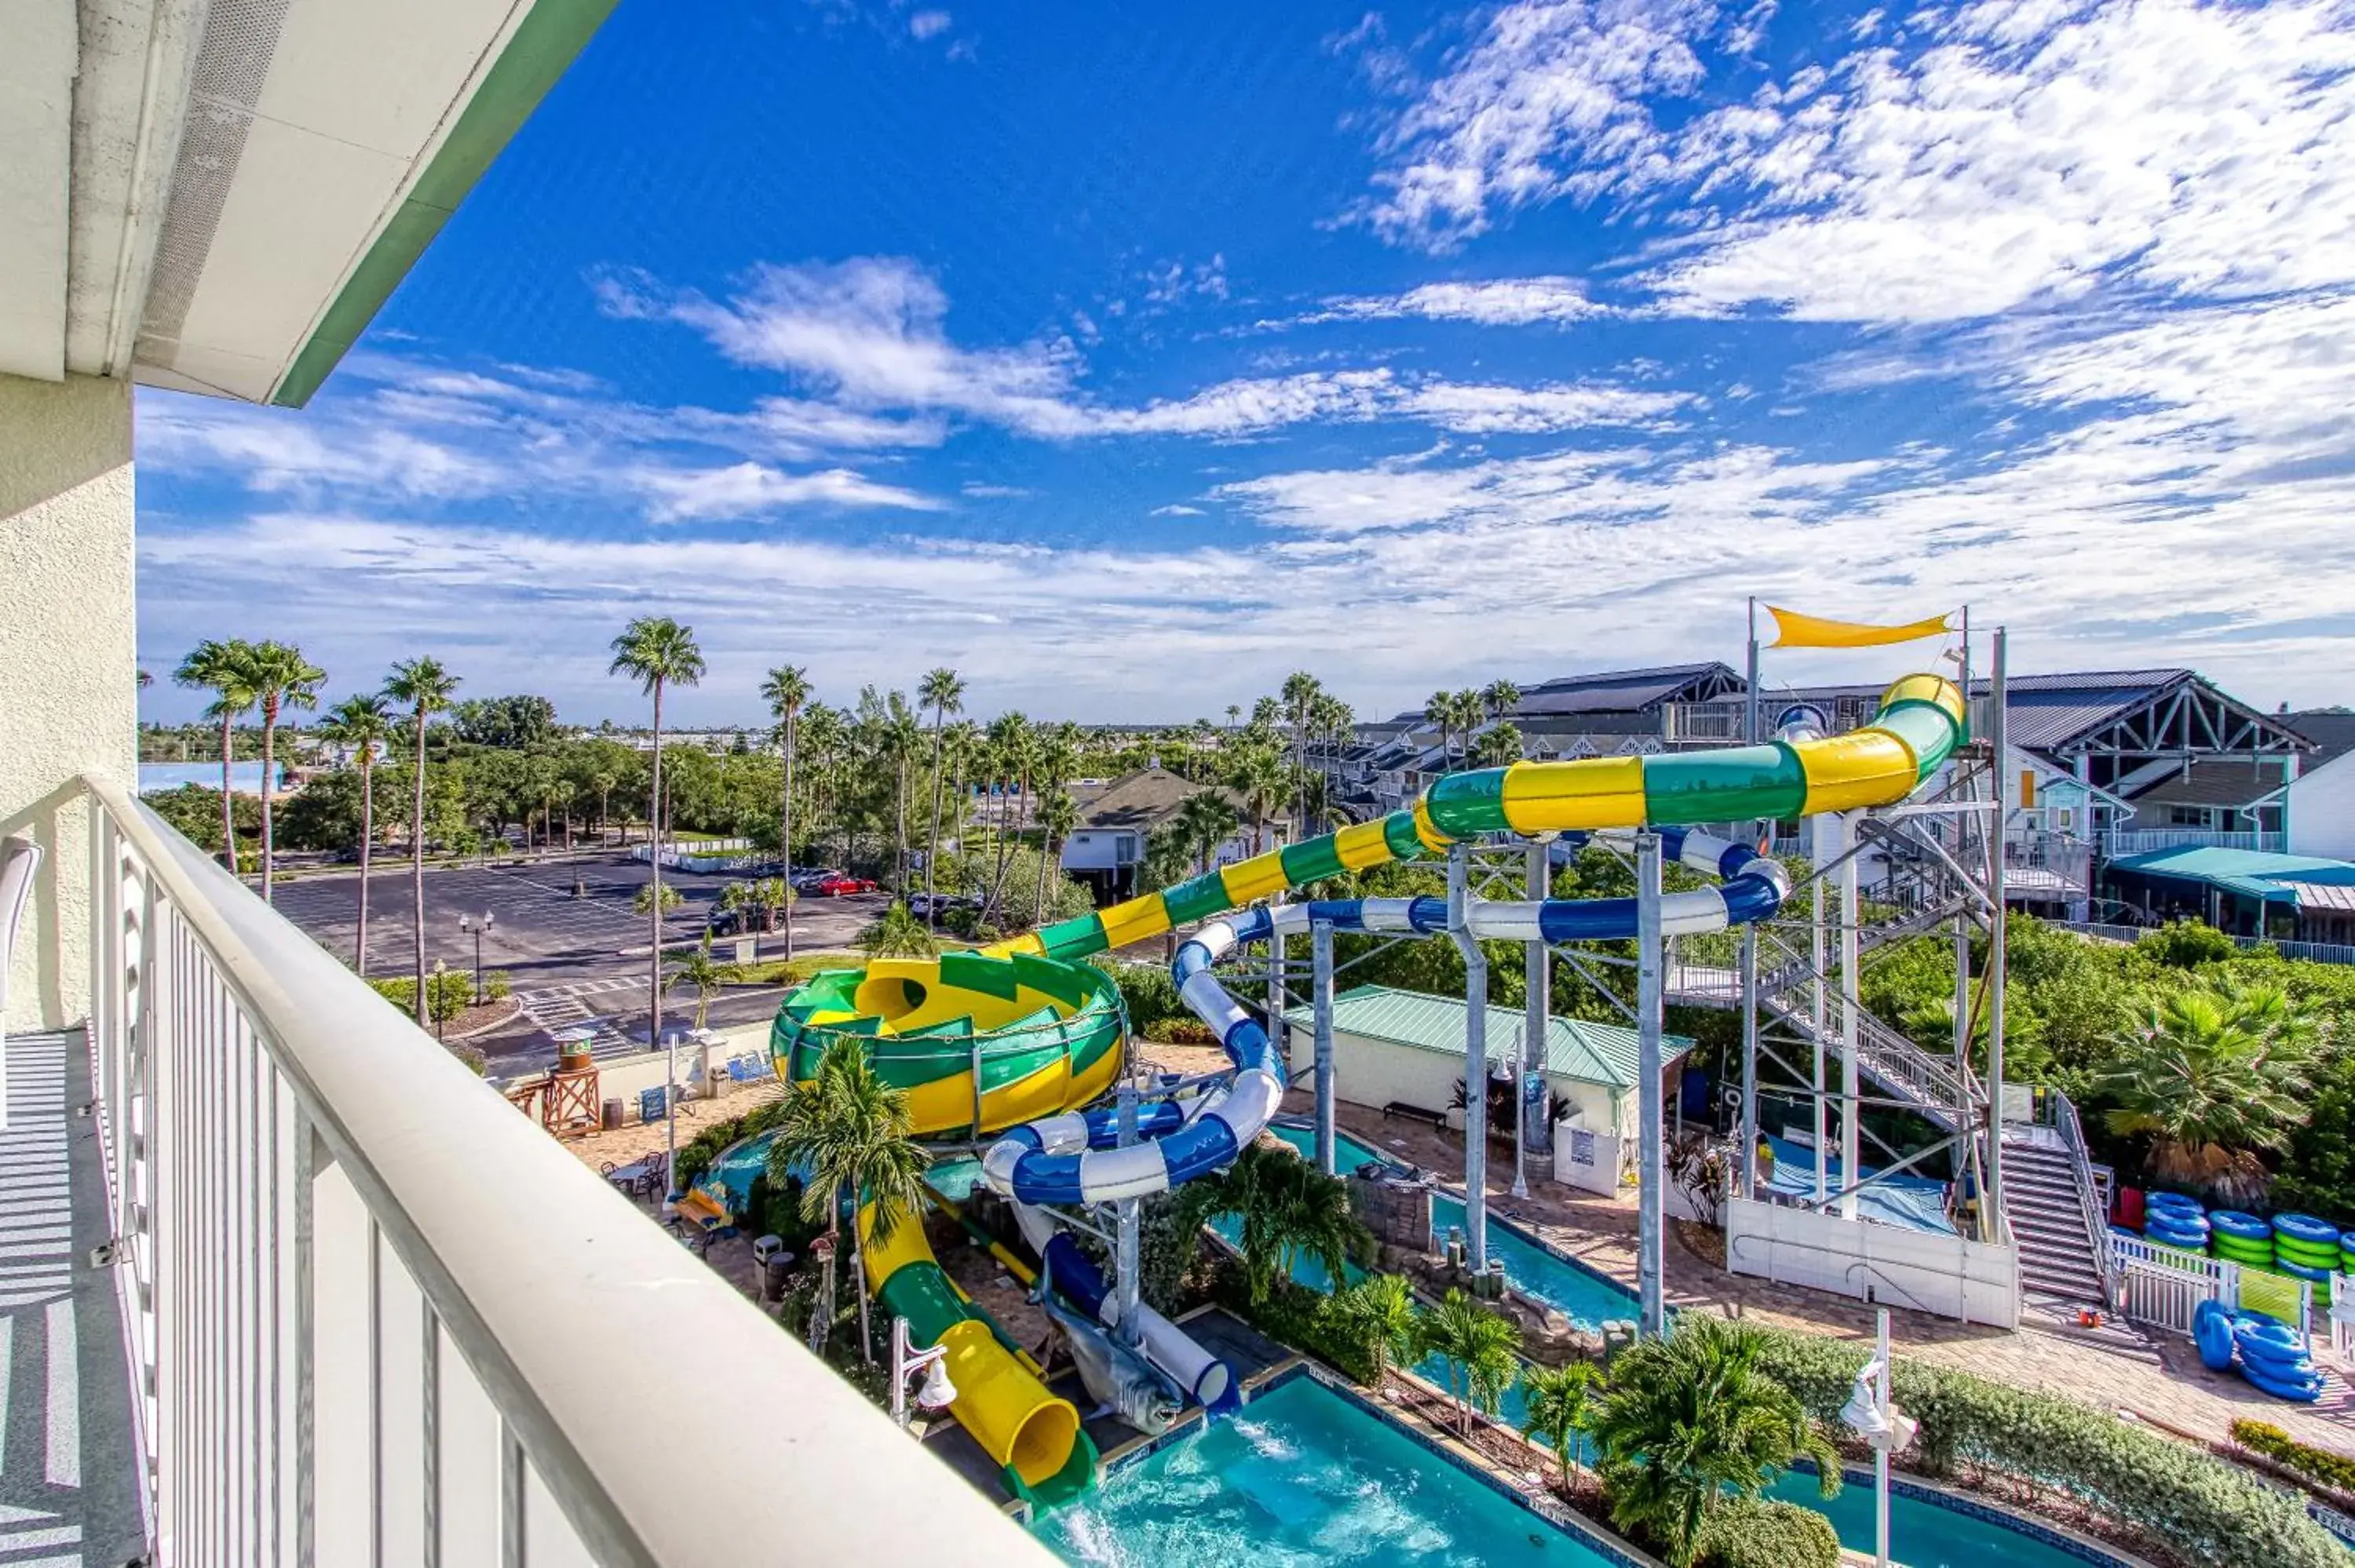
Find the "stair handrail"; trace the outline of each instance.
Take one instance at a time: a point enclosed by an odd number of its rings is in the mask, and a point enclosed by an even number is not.
[[[2056,1088],[2046,1090],[2053,1107],[2052,1119],[2065,1149],[2084,1227],[2093,1249],[2094,1266],[2101,1278],[2105,1307],[2115,1309],[2117,1300],[2118,1272],[2105,1215],[2102,1213],[2095,1194],[2090,1153],[2078,1111],[2067,1096]]]

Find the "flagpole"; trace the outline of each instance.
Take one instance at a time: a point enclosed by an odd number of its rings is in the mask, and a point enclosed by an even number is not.
[[[1742,1196],[1746,1200],[1756,1199],[1758,1135],[1756,1093],[1757,935],[1753,924],[1745,923],[1741,932],[1740,955],[1742,1020],[1742,1104],[1740,1124],[1742,1142]],[[1756,599],[1753,595],[1748,601],[1748,632],[1744,721],[1744,742],[1754,745],[1760,740],[1760,652],[1755,618]],[[1753,820],[1751,833],[1754,843],[1761,824]]]

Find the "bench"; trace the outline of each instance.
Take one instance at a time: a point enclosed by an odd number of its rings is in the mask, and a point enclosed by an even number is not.
[[[1385,1120],[1395,1117],[1423,1122],[1440,1131],[1447,1130],[1447,1114],[1407,1102],[1394,1100],[1383,1105],[1381,1115]]]

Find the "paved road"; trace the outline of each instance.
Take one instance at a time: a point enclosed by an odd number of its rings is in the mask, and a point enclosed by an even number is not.
[[[516,1027],[474,1042],[489,1056],[495,1076],[531,1070],[553,1061],[552,1029],[591,1025],[593,1049],[605,1055],[645,1047],[649,934],[647,918],[631,911],[630,901],[649,878],[649,867],[618,855],[491,867],[429,868],[425,874],[425,961],[470,969],[475,961],[474,938],[459,927],[461,916],[494,917],[481,948],[483,968],[506,973],[524,1009]],[[410,870],[395,861],[371,868],[368,972],[378,976],[411,974],[416,958]],[[275,906],[330,950],[348,959],[355,941],[359,878],[356,871],[281,885]],[[807,898],[795,906],[796,947],[803,949],[846,946],[879,912],[885,900],[868,895],[839,899]],[[712,905],[731,877],[675,874],[665,878],[687,902],[665,919],[665,945],[692,943],[704,929]],[[749,988],[715,999],[709,1020],[714,1027],[757,1021],[773,1012],[780,992],[773,988]],[[666,1023],[691,1013],[692,999],[677,992],[665,1005]],[[761,957],[776,956],[780,938],[763,936]]]

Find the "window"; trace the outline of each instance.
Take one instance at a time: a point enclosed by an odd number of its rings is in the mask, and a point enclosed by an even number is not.
[[[2176,805],[2169,808],[2169,823],[2174,827],[2206,828],[2212,826],[2211,811],[2205,808],[2191,806]]]
[[[1117,836],[1115,842],[1115,861],[1120,863],[1134,863],[1137,858],[1137,839],[1135,835],[1124,833]]]

